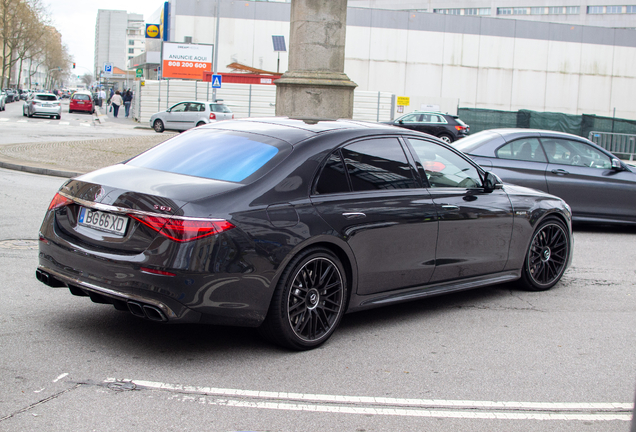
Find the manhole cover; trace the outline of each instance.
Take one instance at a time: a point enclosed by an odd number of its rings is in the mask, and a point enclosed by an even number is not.
[[[38,250],[38,240],[32,240],[16,239],[14,240],[4,240],[0,241],[0,248],[6,249],[29,250]]]

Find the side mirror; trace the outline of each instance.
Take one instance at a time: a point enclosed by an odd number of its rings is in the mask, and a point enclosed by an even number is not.
[[[483,183],[484,190],[487,192],[491,192],[497,189],[503,189],[503,182],[497,175],[489,171],[485,173]]]
[[[624,169],[620,160],[616,158],[612,158],[611,162],[611,166],[613,170],[617,171],[621,171]]]
[[[403,120],[398,120],[399,125],[400,124],[403,124]]]

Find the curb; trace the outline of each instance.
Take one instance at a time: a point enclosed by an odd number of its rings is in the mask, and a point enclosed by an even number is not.
[[[19,163],[13,163],[2,160],[0,160],[0,168],[8,169],[42,175],[55,176],[57,177],[70,178],[76,177],[86,173],[80,172],[70,171],[55,169],[41,167],[29,165],[23,165]]]

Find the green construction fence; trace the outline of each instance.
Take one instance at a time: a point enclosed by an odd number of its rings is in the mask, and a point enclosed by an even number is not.
[[[460,119],[469,125],[471,134],[484,130],[498,128],[527,128],[559,131],[581,136],[587,138],[590,131],[630,134],[636,134],[636,120],[623,119],[585,114],[577,115],[549,112],[540,112],[528,110],[509,111],[469,108],[458,108],[458,114]]]

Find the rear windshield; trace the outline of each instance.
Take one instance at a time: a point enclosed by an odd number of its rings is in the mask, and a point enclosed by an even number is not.
[[[56,101],[57,99],[58,98],[54,95],[39,94],[41,95],[36,95],[35,98],[44,101]]]
[[[213,113],[214,112],[231,113],[231,111],[228,107],[223,104],[217,104],[211,103],[210,105],[210,109]]]
[[[85,94],[74,94],[73,97],[74,100],[90,100],[90,96]]]
[[[249,183],[267,172],[288,154],[291,150],[291,145],[273,138],[231,131],[224,131],[205,129],[195,129],[171,139],[130,160],[127,164],[140,167],[180,174],[232,182]]]

